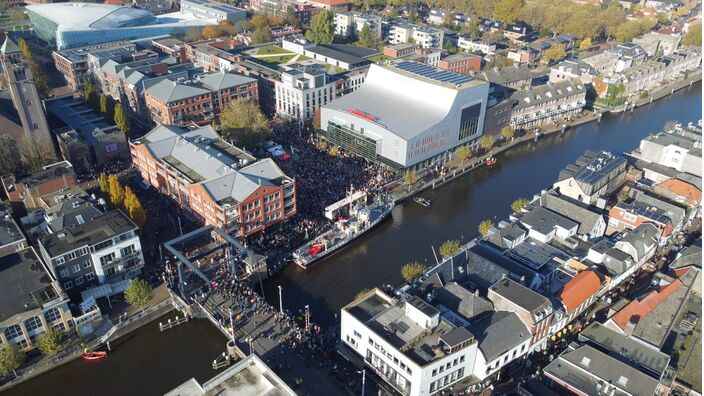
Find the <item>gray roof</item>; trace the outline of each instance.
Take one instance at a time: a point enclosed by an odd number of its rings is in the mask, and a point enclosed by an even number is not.
[[[17,314],[38,308],[43,304],[60,297],[57,292],[52,286],[51,279],[32,247],[0,258],[0,297],[0,323]]]
[[[662,375],[668,364],[670,357],[656,348],[638,341],[625,335],[615,331],[605,326],[598,322],[593,322],[579,333],[579,339],[582,341],[587,341],[594,344],[594,346],[606,349],[608,354],[617,359],[621,360],[638,369],[647,373],[657,379]]]
[[[491,286],[490,290],[496,293],[515,304],[521,307],[527,311],[532,315],[542,311],[551,306],[551,303],[549,299],[525,286],[509,279],[503,279]]]
[[[618,169],[625,168],[627,161],[622,156],[618,156],[606,151],[596,152],[588,150],[584,154],[577,159],[574,164],[569,164],[559,173],[558,182],[573,177],[579,184],[585,193],[590,194],[597,190],[610,181],[613,176],[613,172]]]
[[[0,53],[5,54],[16,53],[21,52],[21,50],[17,44],[11,39],[7,35],[1,47],[0,48]]]
[[[605,256],[602,265],[600,267],[605,270],[606,274],[612,277],[615,277],[623,273],[634,264],[633,259],[631,256],[620,250],[615,248],[612,248],[605,252]]]
[[[15,243],[25,239],[24,235],[21,231],[19,227],[12,217],[8,214],[0,212],[3,217],[0,218],[0,247]]]
[[[515,313],[504,311],[495,311],[478,321],[473,323],[467,328],[471,334],[475,336],[479,342],[479,348],[483,354],[487,362],[491,362],[500,356],[523,343],[531,338],[531,334],[527,327]]]
[[[535,207],[535,208],[526,213],[521,217],[520,221],[523,225],[544,235],[546,235],[553,231],[554,227],[559,227],[566,229],[576,228],[578,224],[554,212],[541,207]]]
[[[54,219],[49,222],[50,229],[55,233],[60,231],[67,227],[78,225],[88,222],[101,214],[101,211],[83,197],[74,197],[57,204],[46,210],[46,215]]]
[[[65,228],[61,232],[48,235],[40,238],[39,242],[45,249],[52,258],[85,246],[91,246],[138,228],[132,220],[120,210],[113,210],[96,217],[92,220],[84,223]]]
[[[693,266],[698,267],[700,270],[702,266],[702,250],[700,246],[694,245],[690,245],[681,250],[678,254],[675,260],[670,264],[670,268],[676,269],[689,266]]]
[[[580,76],[585,74],[589,74],[595,76],[599,74],[592,66],[581,60],[577,59],[568,59],[559,63],[552,68],[557,69],[569,73],[573,75]]]
[[[220,72],[205,75],[199,79],[201,83],[212,90],[217,91],[242,85],[256,82],[257,80],[240,74]]]
[[[634,247],[638,256],[633,258],[638,261],[645,255],[646,246],[657,245],[660,231],[656,226],[650,223],[642,223],[634,229],[625,231],[619,243],[625,243]]]
[[[569,197],[563,196],[552,190],[544,194],[540,198],[540,204],[544,207],[579,224],[577,233],[581,235],[586,235],[592,230],[599,220],[603,218],[602,214],[586,207],[580,202]]]
[[[491,302],[472,293],[468,290],[455,282],[451,282],[437,291],[436,301],[454,312],[459,314],[468,320],[470,320],[482,314],[493,310],[493,306]]]
[[[512,99],[517,101],[516,109],[531,107],[552,101],[557,100],[575,95],[586,95],[586,90],[580,79],[574,79],[561,81],[533,87],[528,90],[521,90],[514,92],[511,96]]]
[[[153,96],[162,102],[167,103],[182,100],[212,92],[210,90],[187,84],[182,84],[168,79],[164,79],[146,89],[146,92]]]
[[[524,278],[526,283],[530,283],[537,273],[521,265],[506,257],[497,254],[486,247],[478,245],[467,250],[465,255],[467,262],[467,276],[470,281],[480,287],[484,288],[488,288],[500,280],[505,276],[515,281],[519,281]]]
[[[578,389],[586,394],[596,395],[602,393],[603,384],[607,383],[614,387],[614,393],[608,393],[615,396],[636,395],[653,395],[658,385],[658,381],[628,365],[588,345],[573,346],[543,369],[544,373],[551,377],[555,377]]]
[[[535,72],[526,65],[524,66],[514,66],[495,69],[487,70],[478,74],[477,77],[489,82],[500,85],[509,84],[525,80],[530,80],[537,76]]]
[[[655,197],[637,189],[632,189],[634,192],[634,199],[641,204],[658,208],[661,212],[671,220],[673,226],[677,227],[679,225],[684,221],[686,214],[685,208],[671,203],[657,197]]]

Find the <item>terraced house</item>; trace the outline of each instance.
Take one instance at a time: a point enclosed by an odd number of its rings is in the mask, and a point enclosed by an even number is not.
[[[222,228],[236,236],[249,236],[296,214],[295,180],[285,175],[271,158],[259,160],[226,142],[209,126],[190,129],[167,125],[160,125],[140,139],[130,142],[132,160],[144,179],[159,191],[171,198],[206,224]]]
[[[158,124],[175,125],[205,125],[214,123],[218,120],[221,110],[227,106],[232,99],[247,98],[258,103],[258,91],[256,79],[233,73],[219,72],[198,77],[194,80],[178,81],[162,80],[146,89],[144,93],[146,106],[150,109],[152,121]]]

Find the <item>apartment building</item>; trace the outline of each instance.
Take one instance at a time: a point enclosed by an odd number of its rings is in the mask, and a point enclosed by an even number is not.
[[[73,299],[80,301],[92,296],[96,298],[118,293],[124,291],[129,280],[141,274],[144,263],[144,259],[137,226],[130,218],[118,208],[95,217],[91,220],[64,228],[58,232],[38,238],[38,249],[53,278],[57,280],[65,292]],[[110,284],[109,288],[99,287]]]
[[[281,80],[275,83],[277,113],[284,117],[297,120],[307,120],[311,118],[316,109],[331,102],[335,99],[335,83],[328,75],[323,68],[317,65],[308,65],[296,64],[287,67],[287,70],[281,73]]]
[[[218,72],[200,76],[193,80],[175,81],[164,79],[146,88],[144,92],[145,106],[150,110],[151,120],[159,124],[178,125],[186,125],[193,124],[202,125],[217,122],[221,111],[234,99],[245,98],[258,103],[258,95],[257,80],[243,75],[227,72]]]
[[[77,185],[77,179],[72,164],[66,161],[62,161],[54,164],[48,165],[38,171],[18,177],[12,174],[5,175],[0,177],[3,187],[5,195],[10,201],[14,213],[19,214],[29,210],[45,207],[45,205],[41,199],[44,195],[68,189]]]
[[[457,46],[462,49],[469,52],[474,52],[478,51],[486,55],[492,55],[496,50],[496,46],[497,44],[495,40],[484,40],[479,37],[473,36],[459,36]]]
[[[581,113],[586,103],[586,88],[580,80],[565,80],[555,83],[550,83],[532,88],[528,90],[520,90],[513,93],[510,98],[517,102],[511,112],[511,127],[520,128],[528,129],[545,123],[562,122]]]
[[[454,54],[441,59],[437,63],[438,69],[444,70],[461,74],[470,74],[477,72],[481,69],[482,57],[474,55],[469,55],[458,53],[459,54]]]
[[[191,129],[161,124],[141,138],[130,142],[132,161],[144,180],[163,194],[171,198],[205,224],[221,228],[235,236],[242,237],[255,234],[296,214],[295,180],[285,175],[271,158],[259,160],[226,142],[209,126]]]
[[[558,193],[586,204],[597,204],[597,200],[602,196],[612,191],[623,183],[627,163],[625,158],[618,156],[606,151],[598,152],[587,150],[574,164],[570,164],[559,173],[558,180],[552,186]],[[598,204],[603,208],[603,203]]]
[[[343,37],[358,38],[365,25],[369,28],[372,36],[380,40],[382,35],[381,26],[381,18],[380,16],[368,13],[361,13],[346,11],[348,12],[339,12],[334,15],[335,34]]]
[[[416,25],[405,23],[391,25],[389,36],[389,43],[393,45],[412,42],[418,44],[423,48],[441,48],[444,41],[444,32],[442,29],[438,29],[427,27],[423,27]]]
[[[70,87],[76,92],[82,89],[83,82],[88,76],[88,72],[90,69],[88,62],[88,55],[93,53],[95,57],[102,59],[120,58],[127,54],[131,54],[137,51],[136,44],[126,41],[112,42],[77,48],[53,51],[52,56],[56,69],[61,73]]]

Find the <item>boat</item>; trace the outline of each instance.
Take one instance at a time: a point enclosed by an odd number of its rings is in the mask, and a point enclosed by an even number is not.
[[[493,156],[486,159],[486,163],[488,166],[492,166],[496,164],[497,160],[495,156],[494,158]]]
[[[293,261],[302,268],[306,269],[326,257],[340,250],[355,239],[379,224],[390,215],[395,203],[387,200],[383,197],[377,197],[376,201],[371,204],[366,203],[367,194],[363,192],[358,192],[349,195],[344,199],[326,208],[326,217],[336,220],[332,227],[297,249],[293,253]],[[344,215],[338,212],[345,211],[349,207],[348,212]]]
[[[89,352],[85,352],[81,354],[81,357],[86,360],[97,360],[102,359],[107,357],[107,352],[101,351],[93,351]]]
[[[415,201],[415,202],[425,207],[429,207],[431,205],[431,201],[429,199],[417,196],[412,199]]]

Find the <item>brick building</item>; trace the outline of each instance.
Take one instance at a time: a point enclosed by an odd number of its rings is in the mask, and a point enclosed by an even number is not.
[[[480,71],[482,58],[480,56],[460,54],[458,53],[439,60],[437,66],[440,69],[462,74],[469,74]]]
[[[226,142],[210,126],[193,129],[189,129],[166,125],[160,125],[140,139],[130,142],[133,163],[143,178],[159,191],[171,198],[206,224],[216,226],[235,236],[249,236],[296,214],[295,180],[286,176],[271,158],[259,160]]]
[[[10,174],[1,177],[4,192],[11,203],[14,213],[21,214],[26,210],[45,207],[40,198],[47,194],[67,189],[77,185],[77,180],[72,165],[66,161],[56,163],[46,166],[40,170],[18,178],[14,175]]]
[[[186,125],[191,124],[204,125],[215,122],[219,117],[221,109],[226,107],[232,99],[247,98],[258,104],[258,93],[257,80],[240,74],[219,72],[205,75],[193,81],[173,81],[166,79],[162,80],[146,89],[144,93],[145,104],[151,113],[151,120],[159,124],[178,125]]]

